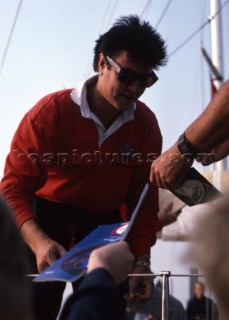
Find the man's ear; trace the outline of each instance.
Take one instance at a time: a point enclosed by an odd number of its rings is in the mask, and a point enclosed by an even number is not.
[[[98,68],[99,74],[102,74],[104,70],[107,65],[104,54],[102,53],[100,53],[98,59]]]

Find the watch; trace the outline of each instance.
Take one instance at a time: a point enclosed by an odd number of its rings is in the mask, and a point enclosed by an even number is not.
[[[140,261],[142,260],[135,262],[134,266],[143,266],[148,269],[151,270],[151,266],[150,263],[149,263],[145,261]]]
[[[195,153],[191,144],[187,137],[186,138],[185,133],[183,133],[179,138],[177,144],[178,149],[182,155],[192,156],[195,157],[196,155],[196,153]]]

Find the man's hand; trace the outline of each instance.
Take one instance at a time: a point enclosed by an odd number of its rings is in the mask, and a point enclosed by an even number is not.
[[[127,294],[123,297],[129,300],[141,302],[145,302],[151,298],[152,297],[154,284],[153,281],[153,277],[149,276],[138,276],[134,277],[131,277],[129,294]],[[143,266],[135,266],[132,271],[133,274],[152,274],[152,272],[147,268]]]
[[[66,253],[66,250],[61,245],[49,238],[47,238],[43,240],[42,239],[39,245],[37,247],[35,254],[36,255],[38,271],[41,272],[51,265],[59,258]]]
[[[32,250],[36,256],[38,271],[41,272],[57,260],[58,258],[66,253],[66,250],[59,244],[55,241],[49,238],[43,231],[40,227],[35,219],[32,218],[26,221],[25,221],[21,228],[21,233],[24,240]]]
[[[179,209],[175,211],[172,211],[173,203],[171,200],[162,210],[160,210],[158,214],[158,218],[162,221],[162,226],[166,226],[176,221],[178,216],[181,212],[183,210]]]
[[[109,244],[101,247],[93,251],[90,256],[87,269],[88,273],[93,270],[97,268],[104,268],[108,270],[117,284],[124,282],[127,277],[128,273],[130,273],[133,267],[134,257],[130,251],[127,242],[119,242],[117,243]]]
[[[150,180],[152,183],[160,188],[169,189],[174,189],[181,185],[184,180],[186,175],[190,169],[192,165],[193,161],[183,155],[181,155],[176,145],[174,145],[169,149],[161,155],[152,163],[150,175]]]
[[[207,166],[217,161],[219,161],[225,158],[229,153],[229,140],[227,140],[222,143],[218,145],[208,153],[200,153],[198,157],[197,155],[196,161],[201,163],[203,166]]]

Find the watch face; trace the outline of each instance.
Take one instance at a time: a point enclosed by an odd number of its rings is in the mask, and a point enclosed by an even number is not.
[[[177,145],[179,150],[181,154],[187,153],[187,150],[184,139],[184,134],[182,134],[179,138],[178,143]]]
[[[183,154],[188,153],[188,150],[185,144],[184,145],[184,141],[182,141],[178,146],[178,148],[182,155]]]

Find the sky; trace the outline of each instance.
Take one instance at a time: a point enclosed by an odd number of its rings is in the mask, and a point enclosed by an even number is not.
[[[13,134],[25,112],[29,110],[41,97],[51,92],[66,88],[74,88],[77,83],[93,74],[92,64],[95,41],[99,35],[107,31],[119,16],[131,14],[137,14],[152,24],[166,41],[169,57],[167,65],[158,70],[159,81],[151,88],[146,90],[141,98],[156,114],[163,136],[163,151],[173,144],[186,127],[201,113],[210,100],[210,92],[209,69],[200,51],[200,47],[204,47],[211,57],[211,34],[210,23],[206,24],[210,15],[209,0],[153,0],[149,1],[129,0],[64,0],[0,0],[0,117],[1,121],[0,132],[0,176],[2,176],[5,159],[8,152]],[[154,271],[171,270],[175,273],[188,273],[188,265],[179,262],[180,253],[185,250],[186,243],[166,242],[159,240],[153,251],[153,259]],[[228,59],[229,53],[229,0],[221,0],[222,34],[223,51],[222,49],[224,79],[228,79],[229,73]],[[187,281],[183,281],[183,287],[172,280],[171,291],[185,304],[188,298],[188,286]],[[12,27],[19,4],[21,4],[14,30],[10,38]]]

